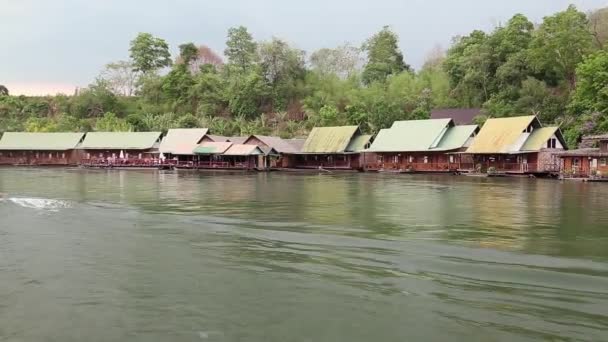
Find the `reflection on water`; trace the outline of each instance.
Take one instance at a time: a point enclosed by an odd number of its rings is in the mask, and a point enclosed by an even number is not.
[[[522,179],[486,179],[465,177],[359,174],[246,174],[134,171],[26,169],[0,169],[0,192],[12,200],[0,201],[0,340],[113,341],[133,340],[212,341],[386,341],[421,340],[505,341],[524,340],[608,340],[608,234],[605,185]]]

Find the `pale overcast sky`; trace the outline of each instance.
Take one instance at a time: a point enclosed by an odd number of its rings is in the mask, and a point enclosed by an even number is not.
[[[301,1],[277,0],[173,0],[169,1],[155,0],[140,1],[118,0],[0,0],[0,84],[6,84],[13,93],[53,93],[57,91],[69,92],[76,86],[85,86],[93,80],[106,63],[128,58],[129,41],[139,32],[150,32],[167,40],[174,54],[178,44],[191,41],[209,46],[219,53],[223,52],[227,29],[232,26],[245,25],[258,41],[275,36],[286,40],[309,53],[319,48],[335,46],[347,42],[358,45],[385,25],[392,27],[400,36],[400,46],[408,63],[417,68],[422,64],[427,54],[436,46],[448,47],[453,36],[464,34],[478,28],[488,30],[517,13],[523,13],[535,22],[540,22],[542,17],[564,9],[571,3],[585,11],[608,6],[608,0],[370,0],[311,0]]]

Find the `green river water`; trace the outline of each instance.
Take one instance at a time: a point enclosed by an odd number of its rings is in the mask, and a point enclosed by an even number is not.
[[[510,179],[445,176],[363,174],[302,174],[270,173],[246,174],[66,169],[0,168],[0,293],[0,341],[478,341],[608,341],[608,184],[592,184],[536,179]]]

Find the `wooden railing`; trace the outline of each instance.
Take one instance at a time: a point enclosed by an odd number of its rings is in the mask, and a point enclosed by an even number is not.
[[[103,159],[84,159],[80,161],[79,165],[91,167],[157,167],[162,165],[162,161],[155,159]]]
[[[295,168],[320,168],[318,167],[327,168],[350,168],[351,166],[348,160],[346,161],[301,161],[299,160],[295,162]]]
[[[217,161],[199,161],[201,162],[193,161],[182,161],[175,165],[180,168],[201,169],[251,169],[255,168],[255,164],[247,162],[239,162]]]
[[[407,170],[416,171],[448,171],[455,170],[459,169],[459,163],[395,163],[386,162],[382,163],[370,163],[366,164],[366,169],[375,170],[398,170],[409,171]]]
[[[38,158],[16,157],[4,157],[0,159],[0,165],[39,165],[43,166],[44,165],[69,165],[70,161],[66,158]]]

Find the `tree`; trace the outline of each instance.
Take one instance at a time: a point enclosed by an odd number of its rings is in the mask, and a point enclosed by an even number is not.
[[[455,95],[460,98],[463,105],[471,107],[479,106],[489,98],[491,91],[490,82],[492,78],[491,57],[492,54],[487,43],[488,39],[488,35],[482,31],[476,30],[467,36],[456,38],[452,47],[448,50],[444,65],[444,69],[447,73],[449,77],[451,86]]]
[[[197,104],[196,114],[207,116],[214,116],[219,114],[224,107],[226,107],[226,102],[225,98],[226,94],[226,83],[224,79],[222,79],[216,68],[210,64],[206,64],[200,68],[200,73],[197,74],[194,79],[194,84],[190,90],[190,96]]]
[[[69,110],[71,114],[78,118],[93,118],[101,116],[106,112],[120,112],[121,110],[120,105],[116,97],[109,87],[108,83],[101,79],[97,80],[87,88],[80,90],[78,94],[72,97],[69,104]]]
[[[224,52],[225,55],[228,59],[229,65],[238,72],[244,72],[256,62],[256,48],[257,46],[251,35],[244,26],[230,28],[228,31],[228,38],[226,44],[226,48]]]
[[[268,88],[264,78],[259,67],[255,67],[245,74],[229,78],[226,94],[226,99],[228,103],[228,107],[232,115],[250,119],[256,117],[260,114],[261,108],[268,95]]]
[[[318,72],[326,74],[334,74],[342,78],[346,78],[359,70],[362,64],[361,48],[354,47],[347,43],[332,49],[328,48],[323,48],[314,52],[310,58],[310,62],[312,69]]]
[[[608,116],[608,51],[600,51],[587,57],[577,68],[577,84],[570,107],[571,111],[575,113],[596,112],[600,112]]]
[[[300,50],[292,48],[285,42],[274,37],[270,42],[265,42],[259,45],[260,66],[262,73],[268,84],[271,92],[273,109],[286,109],[287,103],[298,95],[298,82],[303,81],[305,73],[304,56],[304,52]]]
[[[584,56],[590,52],[592,48],[592,38],[588,29],[589,24],[585,14],[577,10],[574,5],[570,5],[567,10],[545,18],[542,24],[536,32],[532,41],[530,51],[531,62],[537,71],[552,72],[568,82],[570,89],[574,89],[576,82],[576,66],[582,61]]]
[[[598,49],[603,49],[608,39],[608,8],[603,8],[596,11],[589,13],[588,17],[589,23],[589,29],[592,36],[595,44]]]
[[[132,127],[128,124],[126,120],[117,117],[114,113],[110,112],[106,112],[103,116],[97,120],[95,127],[95,131],[119,132],[126,131],[131,131]]]
[[[9,95],[9,91],[7,87],[3,85],[0,85],[0,96],[7,96]]]
[[[192,74],[196,74],[200,72],[202,68],[207,65],[211,65],[216,68],[220,68],[223,64],[222,58],[215,52],[210,48],[204,45],[202,45],[197,47],[196,53],[194,57],[192,58],[188,64],[188,68]],[[178,64],[183,63],[182,57],[178,57],[176,63]]]
[[[162,89],[166,99],[170,100],[176,105],[185,105],[190,102],[189,93],[190,95],[190,90],[194,83],[193,77],[187,69],[186,64],[177,64],[172,69],[162,80]]]
[[[117,61],[106,65],[100,75],[100,79],[104,80],[107,84],[110,90],[116,95],[127,96],[131,96],[135,94],[140,73],[134,70],[134,64],[128,61]]]
[[[198,49],[194,43],[187,43],[179,45],[180,54],[178,58],[180,62],[187,65],[188,66],[197,58],[198,50]]]
[[[397,34],[390,30],[386,25],[382,30],[367,40],[362,49],[367,52],[368,61],[364,68],[363,72],[362,79],[365,84],[369,84],[376,81],[384,81],[387,77],[401,72],[410,70],[410,66],[404,62],[404,58],[398,47],[398,38]]]
[[[130,46],[130,57],[132,60],[134,67],[134,71],[139,71],[146,74],[171,65],[171,61],[168,44],[163,39],[155,37],[149,33],[139,33],[136,38],[131,41]]]

